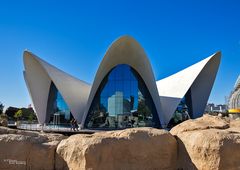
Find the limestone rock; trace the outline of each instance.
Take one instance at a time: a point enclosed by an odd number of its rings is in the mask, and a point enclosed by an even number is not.
[[[62,135],[56,134],[44,134],[36,132],[17,130],[6,128],[1,127],[0,130],[0,169],[16,170],[27,169],[37,169],[48,170],[56,169],[57,165],[59,168],[59,164],[65,164],[62,162],[59,163],[59,160],[56,164],[55,157],[55,152],[58,144],[60,140],[66,138]],[[64,168],[64,165],[60,166]]]
[[[235,128],[233,127],[240,128],[240,120],[232,120],[230,123],[230,127],[233,128],[231,127]]]
[[[217,129],[225,129],[229,128],[229,122],[223,118],[215,116],[208,115],[204,115],[204,116],[197,119],[192,119],[185,121],[182,123],[178,125],[171,129],[171,133],[175,135],[176,135],[179,133],[190,131],[201,130],[214,128]]]
[[[96,133],[92,135],[74,135],[66,139],[61,141],[57,148],[57,153],[66,161],[68,165],[71,170],[86,169],[93,169],[91,170],[100,169],[150,169],[176,169],[177,149],[177,144],[175,139],[168,131],[150,128],[134,128],[132,129],[121,130],[117,131],[103,132]]]
[[[231,170],[240,169],[240,127],[237,126],[237,123],[232,123],[222,118],[211,116],[204,116],[194,120],[187,121],[173,128],[170,132],[176,136],[178,144],[178,169],[184,169],[215,170],[217,169],[222,170],[229,169]]]
[[[227,130],[232,133],[240,133],[240,120],[231,120],[230,123],[230,128],[228,129]]]

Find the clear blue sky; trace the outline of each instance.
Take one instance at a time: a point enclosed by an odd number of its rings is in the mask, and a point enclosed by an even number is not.
[[[196,0],[183,1],[159,0],[153,1],[149,0],[143,1],[138,0],[112,1],[93,1],[89,0],[81,1],[64,1],[58,0],[40,1],[16,1],[6,0],[0,2],[0,100],[6,107],[10,106],[25,107],[31,102],[24,80],[22,73],[24,68],[22,58],[23,50],[28,49],[48,62],[69,73],[92,84],[96,72],[101,60],[110,44],[117,38],[122,35],[131,35],[140,43],[145,50],[151,62],[156,79],[160,79],[170,75],[201,60],[217,51],[222,50],[222,59],[219,71],[210,97],[209,102],[224,103],[224,96],[229,94],[240,71],[240,1],[226,0]]]

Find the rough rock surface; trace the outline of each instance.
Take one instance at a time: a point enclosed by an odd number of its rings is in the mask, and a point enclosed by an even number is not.
[[[167,169],[176,169],[177,152],[177,143],[175,139],[168,131],[150,128],[134,128],[120,131],[102,132],[96,133],[92,135],[74,135],[65,140],[61,141],[57,148],[57,152],[67,163],[70,169],[74,170],[83,169],[89,169],[93,170],[98,169]]]
[[[204,115],[204,116],[197,119],[191,119],[184,122],[178,125],[171,129],[171,133],[175,135],[176,135],[183,132],[193,131],[209,129],[213,128],[216,129],[226,129],[230,127],[229,122],[229,120],[226,120],[220,117],[216,116]]]
[[[231,170],[240,169],[240,122],[234,121],[230,121],[226,119],[218,117],[206,115],[202,117],[194,120],[190,120],[186,121],[175,127],[169,132],[176,136],[178,144],[178,169],[185,169],[216,170],[214,169],[227,170],[225,169]]]
[[[0,126],[2,126],[7,127],[8,126],[8,122],[7,119],[0,119]]]
[[[55,158],[55,154],[56,148],[61,139],[66,138],[62,135],[56,134],[47,134],[35,132],[18,130],[11,129],[3,127],[0,127],[0,169],[3,170],[7,169],[10,170],[33,169],[37,169],[48,170],[64,168],[66,166],[63,160]]]

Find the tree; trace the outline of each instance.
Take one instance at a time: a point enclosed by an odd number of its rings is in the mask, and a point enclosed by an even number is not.
[[[20,120],[18,119],[22,117],[22,110],[20,108],[15,114],[14,117],[18,120],[16,121]]]
[[[12,107],[11,106],[7,108],[5,112],[5,113],[8,117],[9,119],[13,119],[15,114],[19,109],[20,108]]]
[[[34,118],[34,114],[35,116],[34,110],[31,108],[21,108],[22,112],[22,119],[25,120],[29,120],[29,116],[32,115],[33,120]]]
[[[4,113],[3,112],[4,105],[0,102],[0,114]]]
[[[34,114],[29,114],[28,119],[29,123],[33,123],[32,122],[34,118]]]
[[[27,120],[29,119],[29,115],[33,115],[33,120],[37,120],[36,114],[34,112],[33,108],[29,107],[30,108],[22,108],[12,107],[8,107],[5,112],[5,113],[11,121],[11,119],[16,119],[15,114],[17,111],[21,110],[22,112],[22,114],[21,119],[23,120]]]

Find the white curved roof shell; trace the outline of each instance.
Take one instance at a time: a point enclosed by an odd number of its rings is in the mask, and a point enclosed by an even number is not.
[[[120,64],[127,64],[136,70],[142,78],[146,85],[152,97],[154,103],[156,107],[161,125],[165,127],[168,123],[181,100],[189,89],[191,88],[194,117],[198,117],[202,115],[213,85],[220,62],[220,53],[217,53],[173,75],[158,81],[155,80],[151,65],[143,49],[136,40],[128,36],[123,36],[114,42],[107,51],[98,69],[92,86],[85,82],[77,79],[51,65],[29,52],[25,51],[24,54],[24,62],[25,68],[24,75],[28,89],[34,105],[40,123],[44,123],[46,119],[47,104],[51,81],[53,82],[65,100],[75,118],[84,125],[89,109],[96,93],[102,81],[112,68]]]
[[[167,125],[178,105],[189,89],[191,89],[192,104],[193,110],[193,117],[199,117],[203,113],[209,97],[216,75],[220,63],[220,59],[221,53],[219,52],[181,71],[161,80],[157,81],[157,86],[160,99],[161,103],[161,109],[164,116],[165,123]]]
[[[79,121],[81,121],[82,117],[90,91],[91,87],[90,85],[82,81],[77,79],[58,69],[39,58],[33,54],[29,52],[25,51],[24,54],[24,60],[25,70],[24,74],[33,103],[38,116],[39,123],[44,123],[46,119],[47,104],[51,82],[53,82],[64,99],[68,106],[71,111],[72,115]]]
[[[151,65],[143,49],[137,42],[137,41],[130,37],[126,36],[124,36],[115,41],[110,47],[107,51],[99,67],[95,77],[89,98],[88,102],[83,119],[82,123],[84,123],[90,106],[97,91],[97,90],[105,76],[107,75],[110,70],[119,64],[126,64],[130,66],[136,70],[142,78],[146,85],[153,99],[154,105],[159,106],[160,102],[158,94],[155,80]],[[158,114],[160,121],[164,119],[161,114]],[[158,113],[160,113],[160,108],[161,107],[156,107]]]

